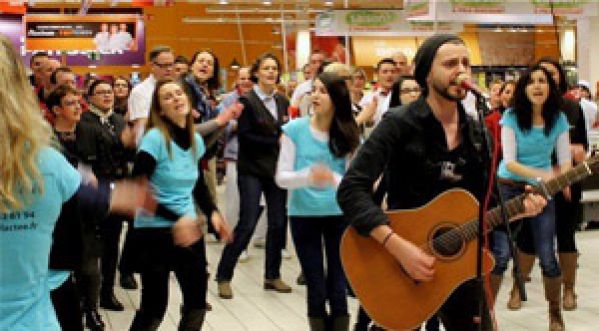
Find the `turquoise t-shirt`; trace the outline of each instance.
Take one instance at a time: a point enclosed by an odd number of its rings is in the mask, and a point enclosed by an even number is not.
[[[53,230],[63,204],[75,194],[81,182],[80,175],[63,156],[60,152],[48,147],[41,150],[37,161],[43,180],[43,194],[35,193],[29,203],[21,209],[0,214],[0,330],[22,331],[39,330],[60,330],[60,329],[50,297],[50,291],[61,284],[65,280],[64,273],[50,273],[48,269]]]
[[[174,213],[180,215],[189,215],[195,217],[196,215],[192,194],[193,189],[198,178],[198,162],[205,152],[205,146],[202,138],[199,134],[195,134],[196,150],[195,157],[191,148],[184,150],[171,140],[170,144],[172,157],[169,157],[165,137],[159,129],[153,128],[146,133],[140,144],[139,150],[149,153],[156,161],[156,167],[150,179],[151,186],[158,202]],[[140,228],[163,228],[172,226],[173,222],[158,216],[150,216],[139,211],[135,217],[134,226]]]
[[[514,131],[516,140],[516,160],[523,165],[539,169],[547,170],[551,170],[551,156],[556,147],[558,137],[563,133],[569,131],[569,125],[566,116],[561,112],[549,134],[545,136],[544,127],[532,127],[529,131],[525,132],[519,128],[514,110],[510,108],[504,112],[500,124],[504,127],[509,127]],[[507,169],[506,162],[502,160],[498,169],[498,177],[520,181],[534,182],[536,180],[525,178],[511,172]]]
[[[292,140],[296,147],[294,171],[298,171],[310,167],[319,162],[325,164],[334,172],[343,175],[345,171],[346,159],[337,157],[332,154],[330,150],[327,142],[316,139],[313,135],[310,129],[310,117],[303,117],[291,121],[282,127],[283,132]],[[330,187],[322,189],[309,187],[294,189],[289,191],[288,208],[288,216],[332,216],[343,215],[336,199],[336,188]]]

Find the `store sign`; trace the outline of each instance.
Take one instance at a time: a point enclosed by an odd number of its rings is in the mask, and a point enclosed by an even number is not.
[[[429,13],[429,1],[427,0],[409,0],[406,2],[405,9],[406,17],[409,17],[408,18],[417,16],[426,15]]]
[[[414,23],[408,22],[399,10],[336,10],[319,14],[316,19],[316,28],[315,34],[318,36],[341,36],[345,35],[356,36],[419,36],[428,35],[436,31],[451,32],[457,32],[461,30],[461,24],[449,24],[441,23],[436,25],[431,22]]]
[[[22,1],[17,1],[11,0],[7,2],[6,0],[0,1],[0,13],[13,14],[24,14],[26,11],[26,6],[24,5]]]
[[[354,60],[356,66],[365,66],[372,67],[382,58],[390,57],[397,52],[402,52],[407,55],[409,62],[413,58],[419,46],[425,38],[405,37],[352,37],[352,45]]]
[[[544,0],[531,0],[535,7],[534,11],[538,14],[544,14],[567,15],[581,15],[585,12],[584,8],[590,1],[586,0],[554,1]]]
[[[451,0],[452,8],[452,12],[457,13],[471,13],[496,14],[505,12],[505,2],[502,0],[497,1],[495,0],[480,1],[464,0]]]
[[[90,15],[86,16],[70,15],[25,15],[24,20],[24,52],[46,51],[50,53],[68,54],[67,63],[71,65],[117,65],[144,64],[145,47],[144,24],[140,17],[136,15]]]

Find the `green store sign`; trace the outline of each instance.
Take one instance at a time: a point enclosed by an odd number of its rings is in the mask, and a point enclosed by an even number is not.
[[[365,10],[361,11],[353,11],[346,14],[345,20],[346,24],[350,26],[373,27],[377,27],[389,25],[397,22],[398,18],[397,14],[393,12],[372,11]]]

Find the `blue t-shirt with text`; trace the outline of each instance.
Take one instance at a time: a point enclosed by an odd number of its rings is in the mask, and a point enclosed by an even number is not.
[[[0,330],[22,331],[39,330],[60,330],[56,315],[50,299],[50,291],[62,284],[69,274],[63,272],[53,273],[48,271],[49,257],[52,240],[52,234],[63,203],[69,200],[76,192],[81,182],[80,175],[60,153],[53,148],[47,147],[40,151],[37,162],[43,181],[43,193],[41,193],[38,185],[34,193],[23,208],[0,214]]]

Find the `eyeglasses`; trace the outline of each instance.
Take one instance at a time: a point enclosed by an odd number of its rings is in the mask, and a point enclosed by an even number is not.
[[[126,84],[121,84],[117,83],[116,85],[115,83],[113,87],[121,87],[128,88],[128,85]]]
[[[63,104],[64,107],[68,107],[81,106],[81,104],[79,100],[72,100],[68,101],[64,101]]]
[[[152,63],[162,69],[167,69],[172,68],[174,67],[174,63],[162,63],[154,62]]]
[[[421,88],[419,87],[415,87],[413,88],[402,88],[400,91],[401,94],[415,93],[419,93],[421,92]]]
[[[99,91],[96,91],[92,94],[102,96],[112,95],[114,92],[111,90],[103,90]]]

